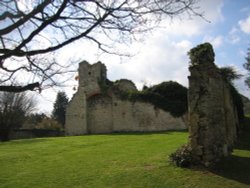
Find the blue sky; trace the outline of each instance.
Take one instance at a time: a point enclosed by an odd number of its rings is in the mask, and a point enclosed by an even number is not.
[[[196,16],[190,19],[186,14],[179,18],[165,20],[161,25],[165,28],[160,28],[145,36],[143,42],[136,42],[129,46],[123,47],[126,51],[136,54],[130,58],[126,58],[98,53],[96,46],[81,41],[70,46],[63,48],[60,53],[60,60],[66,62],[74,57],[75,61],[87,60],[90,64],[101,60],[107,67],[109,79],[114,80],[125,78],[134,81],[139,88],[145,84],[149,86],[165,81],[172,80],[176,81],[188,87],[188,64],[189,60],[187,54],[190,49],[198,44],[205,42],[210,42],[214,47],[216,55],[216,64],[219,66],[234,66],[241,74],[247,74],[242,66],[245,61],[247,48],[250,48],[250,0],[200,0],[200,11],[204,12],[204,17],[211,22],[208,22]],[[52,109],[57,90],[50,89],[43,92],[39,99],[42,102],[38,108],[44,112],[49,113]],[[246,96],[250,97],[250,92],[245,85],[243,79],[235,83],[236,87]],[[74,92],[72,89],[76,82],[73,80],[68,83],[69,88],[64,88],[70,99]],[[88,54],[83,49],[88,48]],[[74,68],[77,70],[77,63]]]
[[[245,60],[243,55],[246,55],[246,50],[250,43],[250,23],[244,23],[248,17],[250,19],[250,1],[246,0],[225,0],[222,7],[221,12],[223,19],[212,27],[209,32],[210,35],[215,38],[217,37],[221,37],[221,43],[215,50],[217,58],[217,62],[219,65],[230,64],[234,64],[238,66],[242,66],[242,65]],[[248,33],[243,30],[242,25],[249,28]],[[202,39],[202,34],[198,39],[198,41]]]
[[[218,41],[220,39],[218,46],[214,48],[216,55],[216,64],[220,66],[231,65],[235,66],[242,74],[246,74],[245,70],[242,67],[243,63],[245,63],[246,49],[250,47],[250,0],[225,0],[221,9],[222,20],[218,22],[213,26],[209,30],[209,34],[214,40],[217,36]],[[236,87],[245,95],[250,96],[249,90],[247,88],[244,84],[242,80],[235,82]],[[203,34],[202,36],[197,37],[196,41],[202,40]]]

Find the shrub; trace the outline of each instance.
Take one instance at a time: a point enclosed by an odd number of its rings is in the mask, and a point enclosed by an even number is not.
[[[175,117],[179,117],[183,115],[187,112],[187,88],[186,88],[176,82],[171,81],[167,82],[164,82],[160,84],[153,86],[149,88],[144,88],[144,90],[140,91],[128,91],[130,92],[119,91],[116,89],[114,89],[116,95],[120,97],[123,100],[129,100],[133,102],[140,101],[150,103],[154,105],[156,107],[168,112]]]
[[[38,129],[54,130],[60,130],[61,128],[60,122],[59,124],[55,119],[48,118],[44,118],[42,121],[37,124],[35,128]]]
[[[170,159],[176,166],[184,168],[190,167],[191,165],[195,164],[195,160],[193,159],[191,151],[191,147],[187,145],[183,145],[182,147],[178,149],[173,153],[169,156]]]

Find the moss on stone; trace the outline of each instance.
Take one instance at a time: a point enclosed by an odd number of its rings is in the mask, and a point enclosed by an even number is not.
[[[213,63],[214,61],[215,54],[212,45],[209,43],[203,43],[205,44],[201,44],[196,47],[191,49],[188,53],[189,56],[191,61],[191,66],[194,66],[200,64],[209,63]]]

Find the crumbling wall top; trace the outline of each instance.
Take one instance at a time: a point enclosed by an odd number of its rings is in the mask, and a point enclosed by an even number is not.
[[[188,53],[189,56],[191,61],[191,67],[197,65],[203,64],[210,65],[214,65],[214,60],[215,54],[212,45],[209,43],[205,43],[201,44],[196,47],[191,49]]]
[[[191,73],[192,77],[189,77],[189,79],[197,79],[198,76],[205,75],[212,76],[212,77],[220,79],[221,76],[220,71],[216,65],[215,66],[214,60],[215,54],[212,45],[209,43],[205,43],[198,45],[198,46],[191,49],[188,53],[188,54],[190,58],[190,64],[189,69]]]
[[[85,86],[91,84],[93,83],[91,82],[98,82],[103,81],[104,83],[107,77],[106,74],[107,70],[105,65],[103,63],[99,62],[98,62],[94,64],[93,65],[88,63],[87,61],[82,61],[84,62],[79,63],[79,70],[78,68],[79,74],[79,86]]]
[[[92,65],[85,61],[84,61],[80,63],[79,64],[79,70],[78,68],[79,74],[79,84],[78,91],[80,92],[84,92],[87,98],[92,95],[101,93],[101,90],[100,83],[105,86],[106,82],[106,66],[100,62],[98,62]]]
[[[116,87],[121,91],[137,91],[137,89],[135,85],[131,80],[125,79],[119,79],[121,80],[117,80],[115,83]]]

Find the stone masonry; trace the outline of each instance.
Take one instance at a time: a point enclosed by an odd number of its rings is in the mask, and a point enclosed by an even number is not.
[[[189,82],[189,127],[190,139],[189,143],[191,147],[193,155],[196,159],[206,166],[208,166],[222,158],[223,156],[227,156],[231,153],[234,143],[237,138],[237,129],[239,125],[236,109],[234,106],[228,83],[222,77],[219,70],[214,63],[214,53],[212,47],[209,43],[206,43],[193,48],[189,53],[191,60]]]
[[[78,90],[70,101],[66,111],[66,120],[65,129],[66,135],[75,135],[120,132],[150,132],[155,131],[178,130],[186,129],[185,119],[184,117],[176,118],[169,113],[158,108],[151,104],[137,101],[133,102],[126,100],[121,100],[108,86],[108,82],[106,75],[106,69],[105,65],[99,62],[95,64],[91,65],[84,61],[79,64],[79,85]],[[137,90],[133,82],[123,79],[118,82],[117,88],[122,91],[132,91]]]

